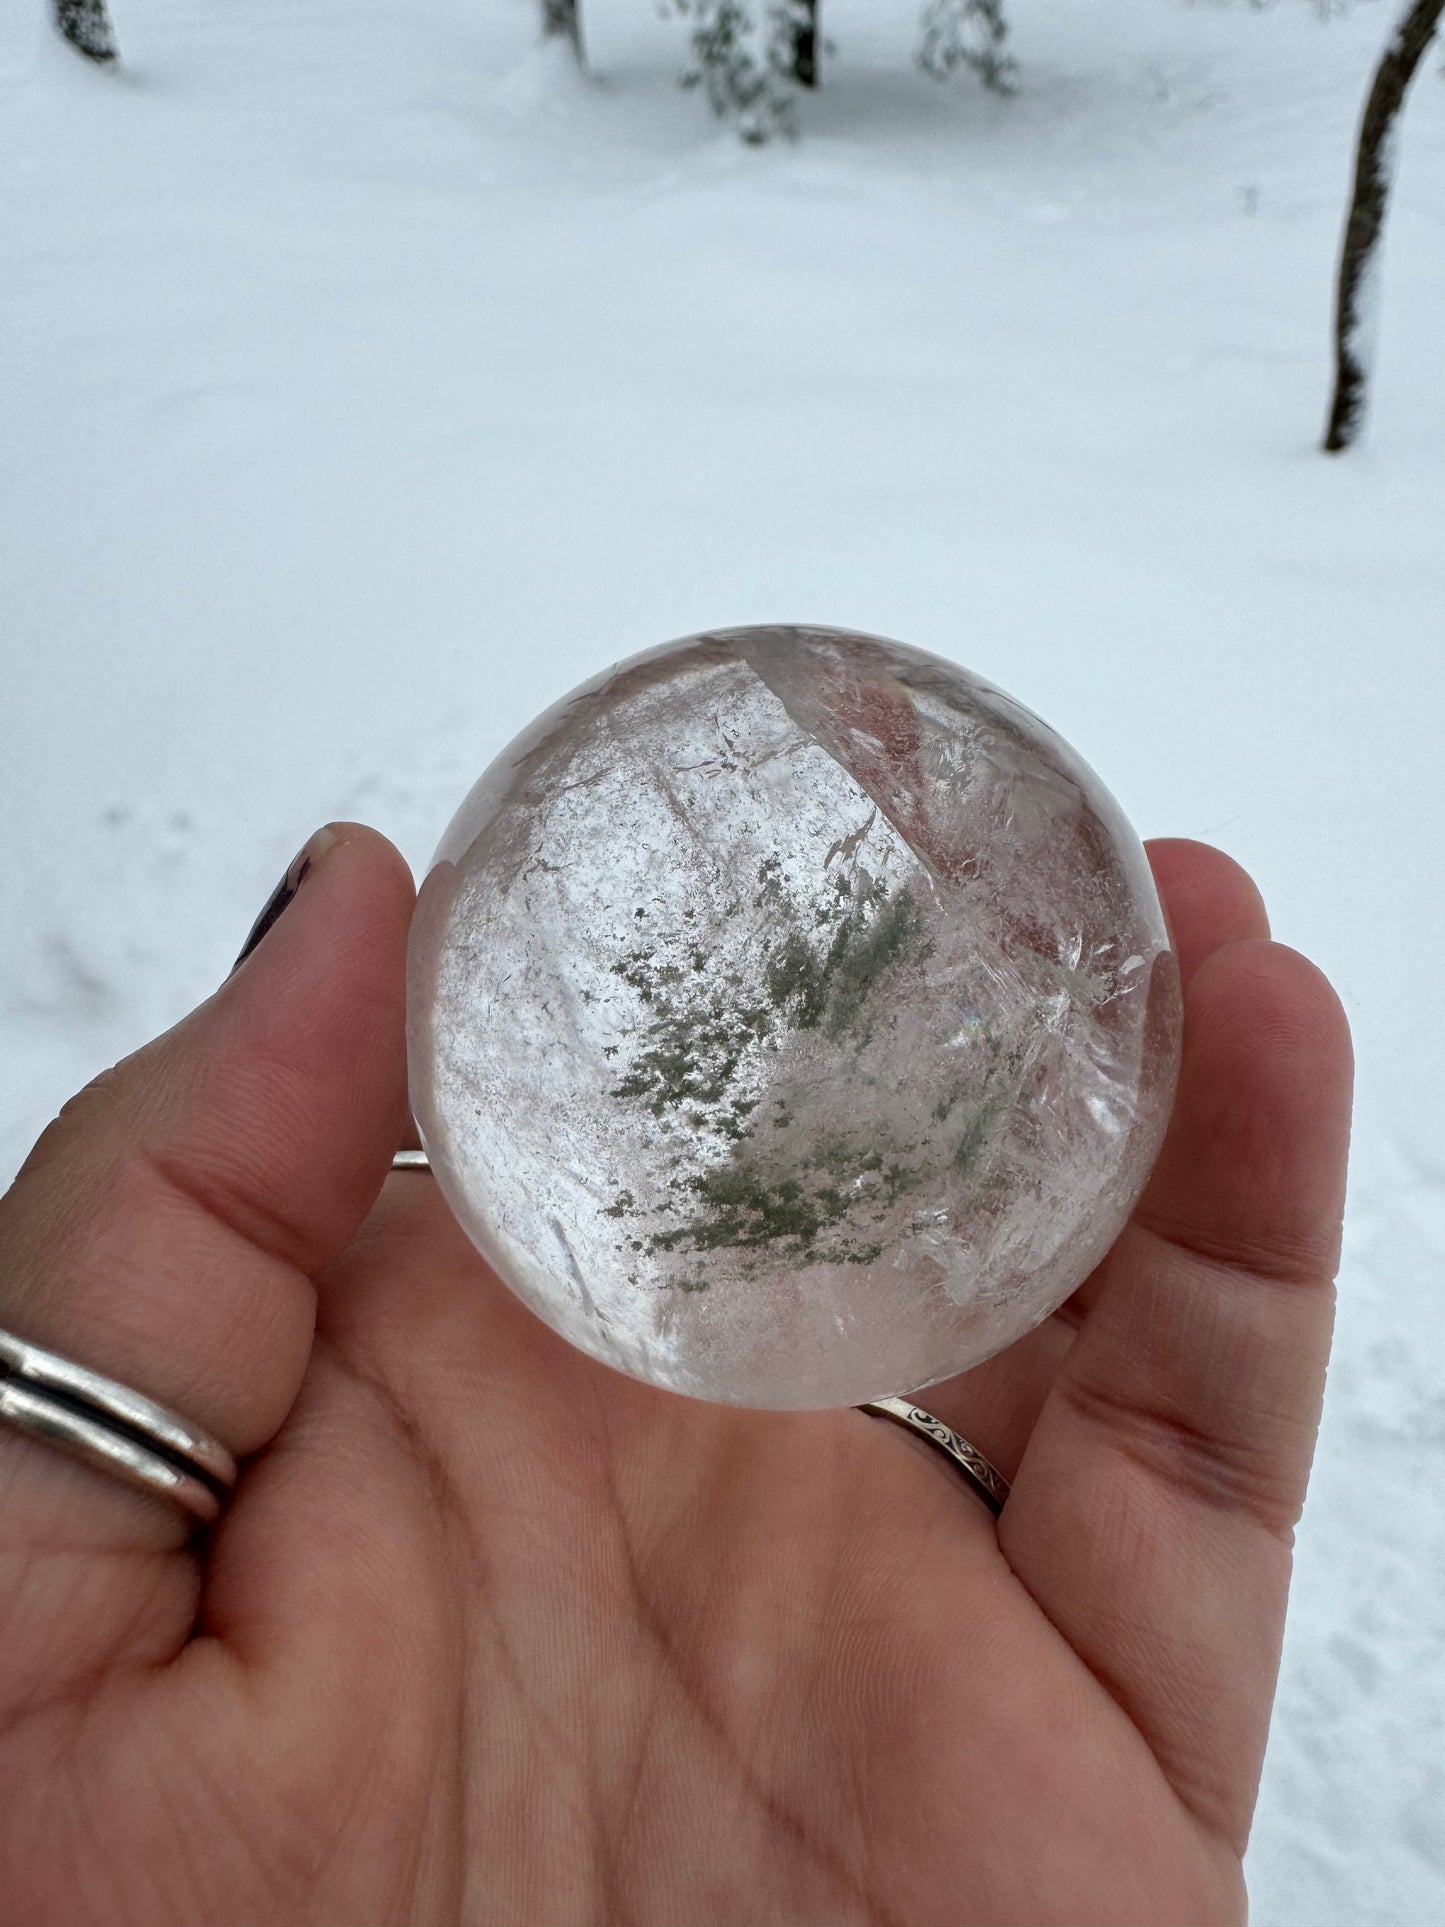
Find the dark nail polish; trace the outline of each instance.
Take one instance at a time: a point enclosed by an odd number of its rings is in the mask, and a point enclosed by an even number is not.
[[[294,859],[262,909],[251,929],[232,968],[231,975],[245,963],[293,900],[317,860],[333,839],[328,831],[321,831],[311,838]]]

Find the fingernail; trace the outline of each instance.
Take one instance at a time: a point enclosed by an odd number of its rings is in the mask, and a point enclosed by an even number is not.
[[[311,871],[337,840],[335,833],[328,828],[322,828],[313,834],[295,857],[261,911],[251,929],[232,968],[232,975],[245,963],[293,900]]]

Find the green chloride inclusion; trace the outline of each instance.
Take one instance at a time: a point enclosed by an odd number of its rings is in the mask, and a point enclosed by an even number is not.
[[[997,1043],[982,1026],[979,1039],[990,1051],[986,1070],[973,1065],[967,1079],[974,1095],[963,1130],[948,1127],[966,1081],[935,1103],[929,1131],[900,1146],[875,1124],[806,1129],[783,1095],[743,1095],[739,1083],[756,1090],[756,1047],[780,1053],[790,1034],[815,1033],[838,1051],[856,1059],[908,982],[918,980],[932,949],[922,910],[906,886],[894,891],[859,868],[835,877],[820,905],[799,907],[783,888],[780,863],[773,857],[759,866],[753,909],[767,915],[761,990],[746,991],[740,971],[710,972],[706,954],[686,939],[646,939],[647,912],[637,911],[638,939],[612,968],[651,1013],[639,1046],[610,1096],[662,1120],[672,1116],[728,1151],[707,1169],[671,1179],[672,1198],[648,1212],[624,1189],[608,1208],[632,1252],[752,1250],[793,1264],[873,1262],[883,1250],[875,1232],[898,1199],[977,1159],[1011,1085]],[[709,1279],[702,1264],[673,1283],[683,1290],[704,1290]]]

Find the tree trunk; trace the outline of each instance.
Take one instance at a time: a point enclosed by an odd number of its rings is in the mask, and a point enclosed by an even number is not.
[[[53,0],[55,23],[60,33],[86,57],[99,63],[108,63],[117,59],[117,49],[113,30],[107,13],[106,0]]]
[[[543,31],[546,37],[565,37],[570,43],[579,64],[585,64],[580,17],[580,0],[542,0]]]
[[[815,90],[818,84],[818,0],[795,0],[795,21],[793,35],[793,77],[800,86]]]
[[[1377,274],[1375,258],[1381,240],[1394,163],[1392,134],[1407,90],[1422,57],[1436,31],[1445,0],[1413,0],[1404,11],[1376,71],[1361,121],[1352,199],[1341,249],[1335,307],[1335,387],[1323,447],[1328,452],[1341,452],[1353,443],[1362,421],[1369,367],[1365,338]]]

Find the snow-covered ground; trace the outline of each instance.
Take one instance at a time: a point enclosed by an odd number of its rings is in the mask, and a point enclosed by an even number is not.
[[[530,714],[614,656],[712,624],[798,617],[878,630],[960,659],[1027,700],[1092,760],[1143,830],[1210,837],[1255,869],[1282,935],[1331,971],[1355,1022],[1361,1089],[1339,1337],[1250,1869],[1256,1920],[1270,1927],[1424,1927],[1445,1919],[1445,1164],[1440,732],[1445,715],[1445,95],[1437,55],[1410,102],[1385,266],[1379,389],[1365,447],[1342,462],[1315,453],[1327,395],[1327,309],[1355,116],[1388,16],[1377,0],[1323,22],[1311,7],[1016,0],[1017,99],[931,85],[908,66],[914,14],[904,0],[827,0],[838,57],[795,145],[746,150],[673,85],[682,35],[644,0],[585,0],[594,77],[536,45],[532,0],[114,0],[124,68],[94,71],[48,34],[40,0],[6,0],[0,34],[0,1176],[69,1091],[208,992],[292,850],[328,816],[373,820],[420,866],[473,776]]]

